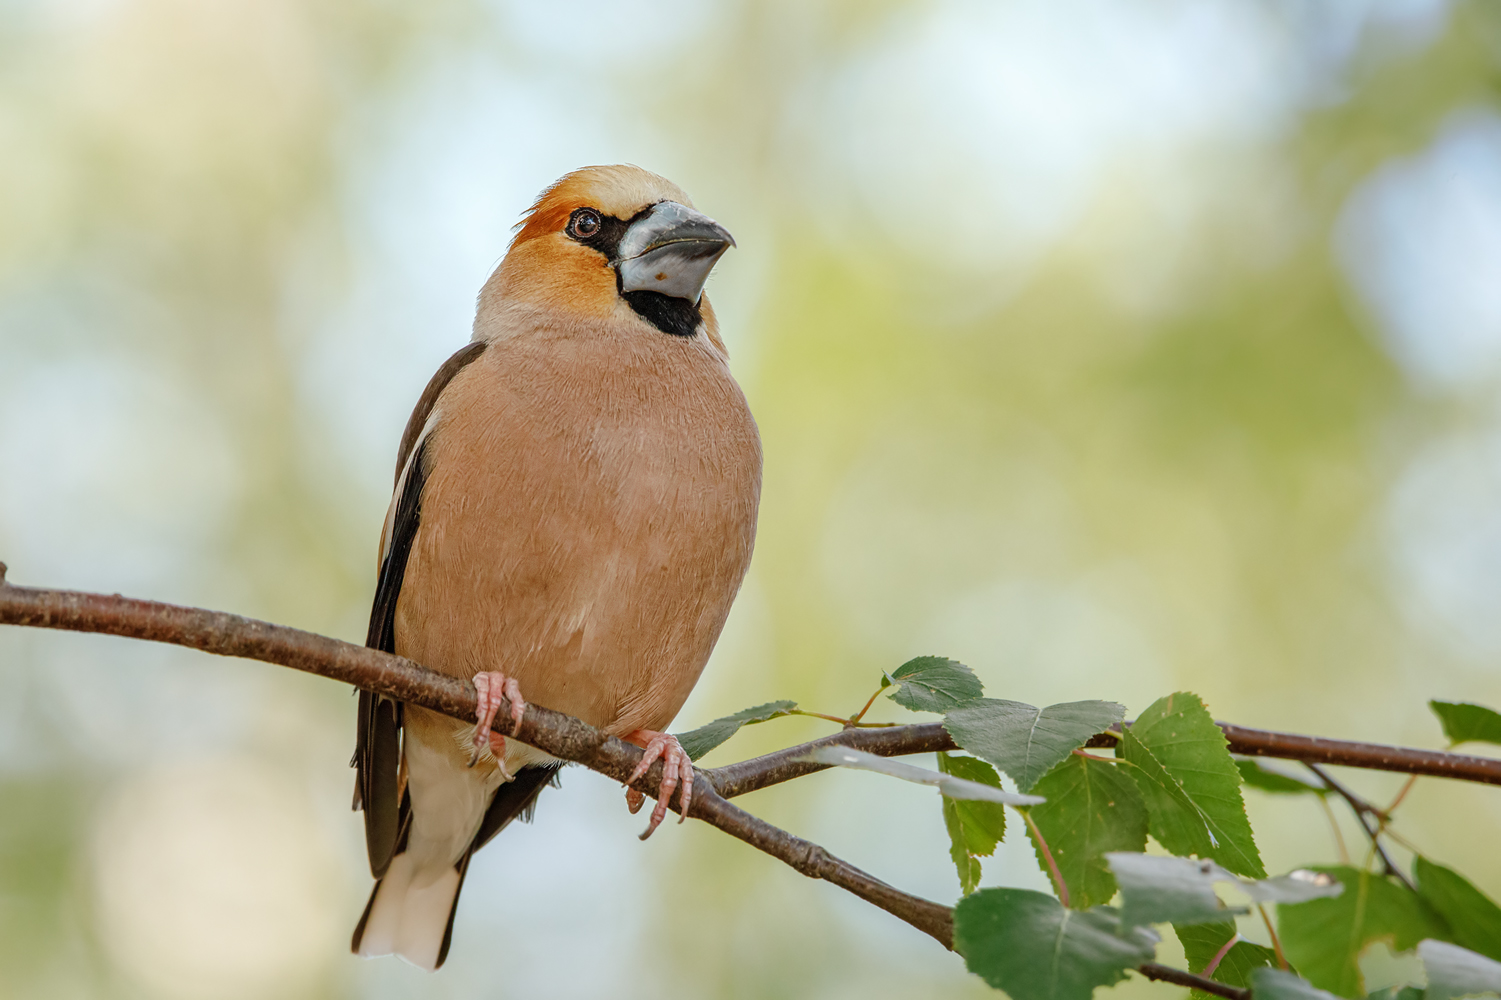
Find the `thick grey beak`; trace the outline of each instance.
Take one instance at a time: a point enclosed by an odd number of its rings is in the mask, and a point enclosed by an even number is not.
[[[615,265],[620,276],[622,291],[651,291],[697,303],[710,271],[726,250],[735,245],[732,236],[714,220],[679,203],[664,201],[655,206],[649,214],[629,227],[619,243]]]

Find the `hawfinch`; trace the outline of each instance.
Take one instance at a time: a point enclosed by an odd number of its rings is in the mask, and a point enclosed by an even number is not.
[[[519,721],[529,697],[646,749],[638,777],[656,758],[664,760],[664,780],[644,838],[662,821],[675,788],[689,811],[691,762],[665,728],[683,705],[711,653],[751,559],[760,489],[761,453],[757,427],[733,377],[703,285],[733,238],[671,182],[634,166],[600,166],[571,172],[541,194],[480,294],[472,339],[441,366],[422,394],[400,440],[394,493],[384,525],[367,644],[474,683],[480,696],[475,726],[365,693],[359,698],[355,807],[362,808],[375,889],[353,935],[353,952],[367,957],[394,953],[423,968],[437,969],[448,954],[458,896],[472,855],[517,816],[527,816],[562,762],[530,746],[490,733],[503,694]],[[627,791],[632,813],[643,803],[639,793]]]

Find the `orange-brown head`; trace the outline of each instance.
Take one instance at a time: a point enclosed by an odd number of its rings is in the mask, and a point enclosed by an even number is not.
[[[523,220],[508,253],[481,293],[480,314],[508,303],[524,303],[582,318],[636,316],[672,336],[694,336],[709,311],[701,288],[717,260],[734,242],[727,230],[693,208],[685,192],[664,178],[632,165],[589,166],[570,173],[542,192]]]

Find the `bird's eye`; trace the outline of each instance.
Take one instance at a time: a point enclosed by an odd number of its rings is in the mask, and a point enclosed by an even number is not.
[[[566,233],[577,239],[587,239],[595,235],[600,231],[602,224],[601,217],[596,210],[589,208],[584,208],[575,211],[570,218]]]

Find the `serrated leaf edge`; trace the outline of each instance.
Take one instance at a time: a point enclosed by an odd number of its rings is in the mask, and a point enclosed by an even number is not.
[[[1172,784],[1172,788],[1182,800],[1187,803],[1204,824],[1206,832],[1209,836],[1213,847],[1218,848],[1221,841],[1214,834],[1219,825],[1212,823],[1210,818],[1183,786],[1183,782],[1172,774],[1153,751],[1139,737],[1132,733],[1131,737],[1140,748],[1162,772]],[[1224,842],[1232,847],[1247,861],[1254,860],[1246,857],[1228,836],[1221,829],[1220,834],[1225,837]],[[1252,870],[1259,868],[1264,869],[1264,864],[1255,858]],[[1144,771],[1140,766],[1123,758],[1121,762]],[[1243,816],[1246,810],[1242,799],[1241,809]],[[1126,727],[1124,732],[1130,732],[1132,727]]]

